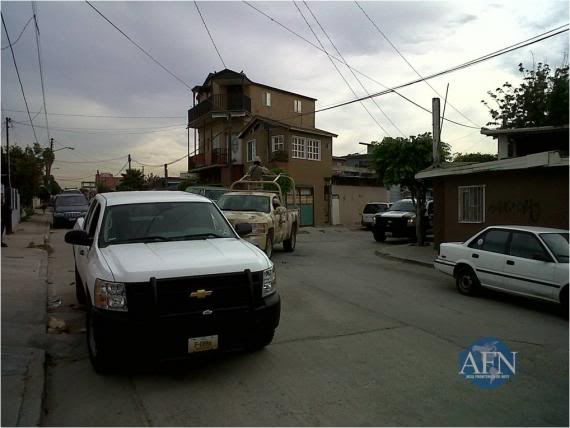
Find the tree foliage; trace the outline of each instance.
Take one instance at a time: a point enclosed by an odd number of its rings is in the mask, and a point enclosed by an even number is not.
[[[10,146],[10,175],[12,188],[19,189],[22,206],[31,206],[33,197],[39,196],[41,187],[44,183],[44,175],[43,177],[44,163],[41,155],[42,149],[37,143],[32,146],[21,147],[14,145]],[[2,172],[7,174],[7,159],[5,151],[2,149]],[[3,182],[6,186],[8,182],[3,176]]]
[[[503,128],[513,128],[568,124],[569,120],[568,108],[569,86],[568,66],[557,67],[553,74],[549,65],[540,63],[531,70],[527,69],[520,62],[519,71],[522,75],[522,83],[517,87],[508,82],[493,91],[486,92],[497,106],[492,108],[486,100],[480,101],[488,107],[492,120],[486,124]]]
[[[144,188],[147,190],[152,190],[165,188],[165,182],[164,178],[159,176],[152,173],[148,174],[145,179],[145,184]]]
[[[130,169],[121,175],[123,176],[121,183],[117,187],[117,191],[130,191],[143,190],[145,185],[144,177],[142,171],[137,169]]]
[[[478,153],[462,153],[458,152],[453,154],[452,162],[472,162],[477,163],[493,161],[497,160],[497,155],[477,152]]]
[[[291,189],[291,182],[288,178],[280,177],[277,182],[281,188],[282,194],[283,192],[283,197],[286,198],[286,196],[289,192]],[[285,175],[289,175],[287,171],[284,169],[275,167],[277,168],[271,168],[271,172],[277,175],[281,174]],[[272,187],[271,190],[275,190],[275,187]]]
[[[427,185],[425,181],[416,180],[415,176],[418,172],[429,167],[433,164],[433,139],[430,132],[407,138],[396,138],[386,137],[380,143],[374,142],[373,155],[373,164],[379,178],[385,186],[398,185],[407,189],[416,202],[417,210],[416,234],[418,238],[418,245],[423,245],[423,232],[422,228],[423,208],[425,206]],[[442,162],[450,160],[450,148],[448,144],[441,142],[440,151],[440,158]]]

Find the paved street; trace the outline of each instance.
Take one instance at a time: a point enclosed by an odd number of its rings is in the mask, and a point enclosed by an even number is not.
[[[294,425],[489,425],[539,426],[568,424],[568,322],[558,316],[556,306],[490,293],[476,299],[457,294],[453,280],[425,267],[378,256],[375,252],[383,244],[376,243],[368,231],[328,228],[299,235],[297,249],[293,254],[275,250],[274,259],[282,302],[282,319],[273,344],[259,353],[234,353],[199,359],[190,364],[176,364],[142,372],[99,376],[90,367],[85,344],[84,311],[75,305],[72,248],[63,243],[64,229],[51,230],[50,241],[54,250],[48,261],[48,295],[61,297],[61,306],[50,309],[47,315],[66,320],[70,333],[48,335],[48,361],[44,426],[134,426],[247,425],[251,426]],[[518,353],[516,378],[496,390],[479,389],[458,374],[458,354],[476,339],[494,335]]]

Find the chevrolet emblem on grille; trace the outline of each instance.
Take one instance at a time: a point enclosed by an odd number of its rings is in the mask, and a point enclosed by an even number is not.
[[[201,299],[205,298],[209,296],[214,292],[210,290],[200,289],[190,293],[190,297],[192,298],[196,298]]]

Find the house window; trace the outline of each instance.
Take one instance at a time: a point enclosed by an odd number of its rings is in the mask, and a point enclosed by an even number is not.
[[[292,148],[292,156],[293,158],[304,159],[306,158],[306,153],[305,149],[306,139],[302,137],[293,136],[292,139],[293,143]]]
[[[307,139],[307,159],[310,160],[315,160],[320,161],[321,159],[320,149],[321,145],[321,141],[319,140],[311,139]]]
[[[255,159],[256,155],[256,141],[255,139],[247,142],[247,162],[251,162]]]
[[[458,223],[485,223],[485,185],[476,185],[474,186],[458,186]]]
[[[278,136],[273,136],[271,137],[272,147],[272,152],[280,151],[285,150],[284,141],[284,136],[282,135],[276,135]]]
[[[294,112],[299,113],[303,112],[302,111],[302,105],[301,100],[294,100]]]
[[[271,105],[271,93],[267,92],[266,91],[263,95],[262,101],[264,106],[266,106],[270,107]]]

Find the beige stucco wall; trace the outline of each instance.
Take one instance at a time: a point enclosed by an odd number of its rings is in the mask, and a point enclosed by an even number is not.
[[[294,100],[302,100],[302,113],[313,112],[315,109],[315,101],[309,98],[304,97],[283,92],[256,85],[251,85],[246,88],[246,93],[251,99],[251,113],[254,115],[260,115],[283,122],[307,128],[315,128],[315,114],[299,114],[294,112]],[[263,94],[266,92],[271,93],[271,107],[263,106]]]
[[[332,187],[332,194],[339,194],[340,224],[347,226],[355,226],[361,224],[361,214],[364,207],[368,202],[388,202],[388,192],[384,187],[366,186],[358,186],[338,185],[334,184]]]

